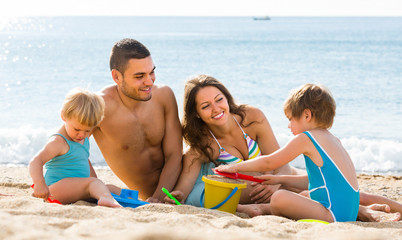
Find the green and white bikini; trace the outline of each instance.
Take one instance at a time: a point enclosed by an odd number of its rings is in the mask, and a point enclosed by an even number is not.
[[[210,170],[216,166],[212,163],[206,163],[201,165],[201,169],[196,181],[192,190],[186,199],[185,204],[196,206],[200,207],[200,197],[205,187],[205,183],[201,180],[203,175],[212,175],[214,174],[212,170]],[[243,133],[243,136],[248,147],[248,159],[252,159],[256,157],[261,155],[260,149],[256,141],[250,138],[244,131],[236,119],[233,117],[239,127]],[[219,147],[220,154],[217,160],[217,162],[228,164],[234,164],[243,161],[243,159],[238,158],[232,155],[225,150],[220,144],[212,132],[210,131],[212,136],[218,145]]]
[[[243,134],[244,140],[245,138],[247,143],[248,149],[248,159],[252,159],[256,157],[261,155],[261,152],[257,142],[250,138],[247,133],[244,132],[244,131],[238,122],[235,117],[233,117]],[[220,144],[212,132],[210,131],[211,134],[214,139],[218,145],[219,147],[220,154],[217,160],[219,162],[229,164],[238,163],[242,161],[244,161],[243,160],[234,156],[227,152],[226,151]]]

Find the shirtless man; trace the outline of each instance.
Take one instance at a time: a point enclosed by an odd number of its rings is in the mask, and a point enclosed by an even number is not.
[[[161,202],[165,195],[161,190],[162,187],[172,190],[181,171],[182,147],[182,134],[176,101],[173,91],[167,86],[155,86],[155,67],[149,51],[144,45],[133,39],[123,39],[114,45],[110,58],[110,69],[115,84],[104,88],[101,92],[106,104],[104,118],[100,125],[94,130],[93,135],[107,163],[113,172],[126,184],[128,188],[138,190],[141,198],[151,202]]]

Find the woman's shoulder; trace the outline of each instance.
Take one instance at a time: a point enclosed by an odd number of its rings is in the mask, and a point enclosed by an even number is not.
[[[184,162],[195,162],[204,163],[209,161],[208,157],[204,154],[194,148],[190,147],[189,147],[184,150],[183,159]]]
[[[262,122],[267,119],[266,118],[265,115],[262,110],[256,107],[249,105],[245,105],[244,111],[245,109],[244,124],[246,125],[250,124],[254,122]]]

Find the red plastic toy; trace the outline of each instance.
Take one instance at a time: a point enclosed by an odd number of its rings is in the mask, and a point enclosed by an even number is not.
[[[214,169],[212,169],[214,173],[219,175],[234,179],[241,179],[245,180],[252,181],[260,183],[264,182],[264,180],[255,178],[253,176],[237,173],[231,173],[221,172]]]

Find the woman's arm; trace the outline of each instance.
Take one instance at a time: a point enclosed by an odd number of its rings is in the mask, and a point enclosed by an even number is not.
[[[201,169],[201,160],[196,158],[199,156],[195,151],[190,149],[190,150],[186,152],[183,156],[183,163],[182,170],[177,183],[174,189],[171,193],[176,199],[182,203],[184,203],[194,186],[198,176]],[[175,204],[174,200],[167,197],[164,198],[165,202]]]

